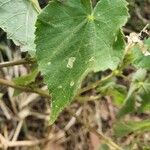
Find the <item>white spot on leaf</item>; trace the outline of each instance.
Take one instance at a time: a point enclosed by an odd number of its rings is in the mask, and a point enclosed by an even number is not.
[[[48,62],[47,65],[51,65],[51,62]]]
[[[61,84],[59,87],[58,85],[58,89],[62,89],[62,88]]]
[[[58,108],[58,105],[56,105],[55,108]]]
[[[115,37],[115,43],[118,39],[118,37]]]
[[[73,68],[74,63],[76,59],[75,57],[71,57],[68,59],[67,68],[71,68],[69,69]]]
[[[71,81],[70,84],[71,88],[74,84],[74,81]]]
[[[94,61],[94,57],[91,57],[89,60],[89,62]]]

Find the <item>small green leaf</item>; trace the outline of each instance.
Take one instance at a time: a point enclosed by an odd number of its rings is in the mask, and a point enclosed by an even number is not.
[[[118,118],[120,118],[129,113],[130,113],[134,112],[136,107],[135,106],[136,99],[135,98],[136,93],[135,93],[136,91],[141,89],[142,88],[143,90],[144,81],[146,77],[147,73],[148,72],[144,69],[140,69],[138,70],[134,73],[132,75],[132,81],[127,95],[124,101],[124,105],[122,107],[119,111],[118,116],[117,114]]]
[[[150,107],[150,79],[149,78],[143,82],[142,86],[139,91],[139,95],[141,99],[141,103],[140,101],[141,105],[138,109],[138,112],[144,112],[148,111],[149,113]]]
[[[114,88],[110,91],[110,95],[114,98],[112,100],[114,104],[115,104],[120,107],[121,106],[122,106],[126,97],[127,92],[126,91],[124,88],[118,87],[119,88]]]
[[[97,91],[101,93],[101,95],[105,96],[108,95],[112,97],[113,104],[114,104],[119,107],[123,105],[125,98],[126,100],[127,91],[126,87],[115,83],[117,82],[113,79],[109,80],[108,80],[103,83],[101,83],[99,87],[98,86]]]
[[[144,55],[140,50],[139,48],[134,48],[133,52],[134,54],[134,60],[132,64],[138,68],[144,68],[149,70],[150,68],[150,56],[144,56]]]
[[[122,137],[127,135],[131,133],[135,133],[133,132],[137,133],[135,134],[144,132],[149,131],[150,131],[150,120],[142,120],[144,121],[133,122],[135,121],[123,122],[119,122],[115,125],[114,130],[114,134],[118,137]]]
[[[32,72],[26,75],[19,77],[13,79],[13,81],[16,85],[27,86],[34,82],[35,82],[35,80],[39,72],[38,73],[38,69],[34,69]],[[13,96],[17,96],[21,93],[23,92],[17,89],[15,89]]]
[[[147,56],[143,54],[141,49],[137,46],[132,49],[132,54],[133,60],[132,64],[138,68],[144,68],[149,70],[150,68],[150,55]],[[147,46],[147,51],[150,51],[150,38],[144,41],[146,48]]]
[[[145,80],[147,73],[146,69],[143,69],[141,68],[137,70],[136,73],[135,72],[132,76],[132,82],[143,82]]]
[[[30,73],[26,75],[19,77],[13,79],[13,82],[17,85],[26,86],[30,86],[31,83],[35,82],[35,80],[39,72],[38,73],[38,69],[33,70],[31,73]],[[22,94],[22,91],[17,89],[15,89],[14,92],[13,96],[18,96],[21,92]]]
[[[129,113],[130,113],[134,112],[135,108],[135,100],[134,93],[138,88],[138,86],[136,84],[132,83],[131,82],[130,88],[126,97],[124,101],[124,103],[122,107],[119,111],[117,115],[118,118],[120,118]]]
[[[138,109],[138,112],[144,112],[142,113],[146,112],[149,112],[150,110],[150,93],[148,94],[145,93],[141,95],[141,99],[142,99],[141,105]]]
[[[35,36],[34,34],[35,30],[35,22],[38,14],[36,10],[33,6],[31,0],[0,0],[0,26],[6,33],[7,31],[7,37],[15,42],[16,45],[21,46],[22,51],[29,51],[30,54],[34,54],[35,52],[35,46],[34,42]]]
[[[117,118],[119,119],[127,114],[131,113],[135,111],[135,98],[133,97],[129,97],[129,98],[124,100],[127,101],[125,103],[119,111],[118,115],[117,113]]]
[[[132,75],[132,81],[127,95],[125,99],[123,107],[119,110],[118,117],[118,118],[122,117],[127,114],[130,113],[134,112],[136,109],[135,105],[137,92],[137,90],[139,94],[142,90],[142,94],[144,90],[146,92],[150,93],[148,91],[148,87],[149,87],[147,82],[145,80],[147,73],[148,72],[144,69],[140,69],[138,70],[134,73]]]
[[[119,29],[126,23],[128,17],[127,2],[124,0],[110,0],[112,1],[105,0],[100,0],[93,9],[89,1],[81,0],[66,0],[62,2],[55,1],[51,1],[38,17],[36,28],[36,38],[35,42],[37,46],[37,55],[39,67],[41,71],[44,76],[50,92],[52,92],[52,105],[51,124],[55,121],[60,112],[64,109],[64,107],[71,103],[77,91],[80,87],[82,81],[86,75],[90,72],[94,71],[96,72],[102,70],[109,69],[115,69],[118,65],[122,57],[123,53],[124,42],[119,43],[121,46],[116,46],[115,42],[122,41],[122,34]]]
[[[36,78],[38,74],[38,69],[33,70],[31,73],[30,73],[26,75],[13,79],[13,82],[18,85],[26,86],[35,81]]]

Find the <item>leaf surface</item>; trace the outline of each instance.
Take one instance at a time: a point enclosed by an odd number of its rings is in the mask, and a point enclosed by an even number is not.
[[[141,98],[141,105],[138,109],[139,112],[149,112],[150,108],[150,77],[148,77],[142,84],[142,86],[139,92],[139,94]]]
[[[144,55],[142,52],[141,48],[137,47],[139,46],[133,48],[132,51],[133,58],[133,62],[132,62],[135,67],[140,68],[144,68],[148,70],[150,70],[150,38],[149,38],[145,40],[144,41],[145,51],[146,49],[148,54],[149,52],[149,55]]]
[[[116,68],[122,56],[123,52],[124,42],[121,42],[119,46],[115,45],[118,41],[122,41],[122,34],[120,34],[120,28],[126,23],[128,16],[127,4],[125,0],[102,0],[98,2],[94,9],[92,7],[90,1],[80,0],[66,0],[64,1],[51,1],[47,7],[43,11],[39,16],[37,21],[36,28],[36,38],[37,54],[39,67],[45,78],[45,82],[47,83],[49,90],[52,94],[52,105],[51,124],[55,121],[60,112],[71,102],[77,91],[80,87],[83,79],[89,72],[93,71],[97,71],[104,70],[109,68],[114,69]]]
[[[37,17],[38,12],[37,14],[36,8],[34,8],[32,2],[29,0],[0,0],[0,26],[7,34],[8,39],[12,39],[15,43],[16,45],[21,46],[22,51],[29,51],[30,53],[31,54],[35,52],[35,46],[34,42],[35,36],[34,34],[35,30],[35,24]]]
[[[13,82],[17,85],[26,86],[30,84],[35,81],[36,78],[38,74],[38,69],[33,70],[31,73],[30,73],[26,75],[18,77],[13,79]]]
[[[116,136],[118,137],[122,137],[127,135],[133,132],[137,133],[141,132],[139,133],[145,132],[150,130],[150,120],[144,120],[142,121],[138,121],[134,122],[134,121],[123,122],[119,122],[115,125],[114,130]]]

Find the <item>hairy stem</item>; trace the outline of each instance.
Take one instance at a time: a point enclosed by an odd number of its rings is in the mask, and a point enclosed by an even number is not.
[[[24,59],[26,58],[18,60],[12,61],[11,61],[0,63],[0,68],[7,67],[11,67],[17,65],[30,64],[34,63],[37,61],[33,58],[34,59]]]
[[[105,77],[95,82],[90,84],[87,86],[83,88],[78,91],[77,95],[79,95],[85,92],[95,88],[101,83],[110,79],[114,76],[114,72],[112,72],[112,73]]]
[[[51,98],[51,97],[48,93],[48,92],[42,90],[37,88],[31,88],[23,86],[18,85],[17,86],[14,82],[3,79],[0,78],[0,84],[6,86],[14,88],[22,91],[36,93],[44,97]]]

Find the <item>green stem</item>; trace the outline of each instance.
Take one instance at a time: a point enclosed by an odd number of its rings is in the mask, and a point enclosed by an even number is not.
[[[78,94],[75,98],[75,100],[78,100],[78,102],[83,103],[89,101],[95,101],[101,98],[101,97],[100,93],[99,95],[93,96],[78,96]]]
[[[51,97],[48,93],[48,92],[42,90],[37,88],[31,88],[23,86],[17,85],[11,81],[10,81],[3,79],[0,78],[0,84],[6,86],[14,88],[22,91],[36,93],[44,97],[51,98]]]
[[[78,91],[77,95],[79,95],[85,92],[95,88],[101,83],[110,79],[114,76],[114,72],[112,72],[112,73],[105,77],[100,80],[96,81],[97,82],[92,83],[89,85],[83,88]]]

